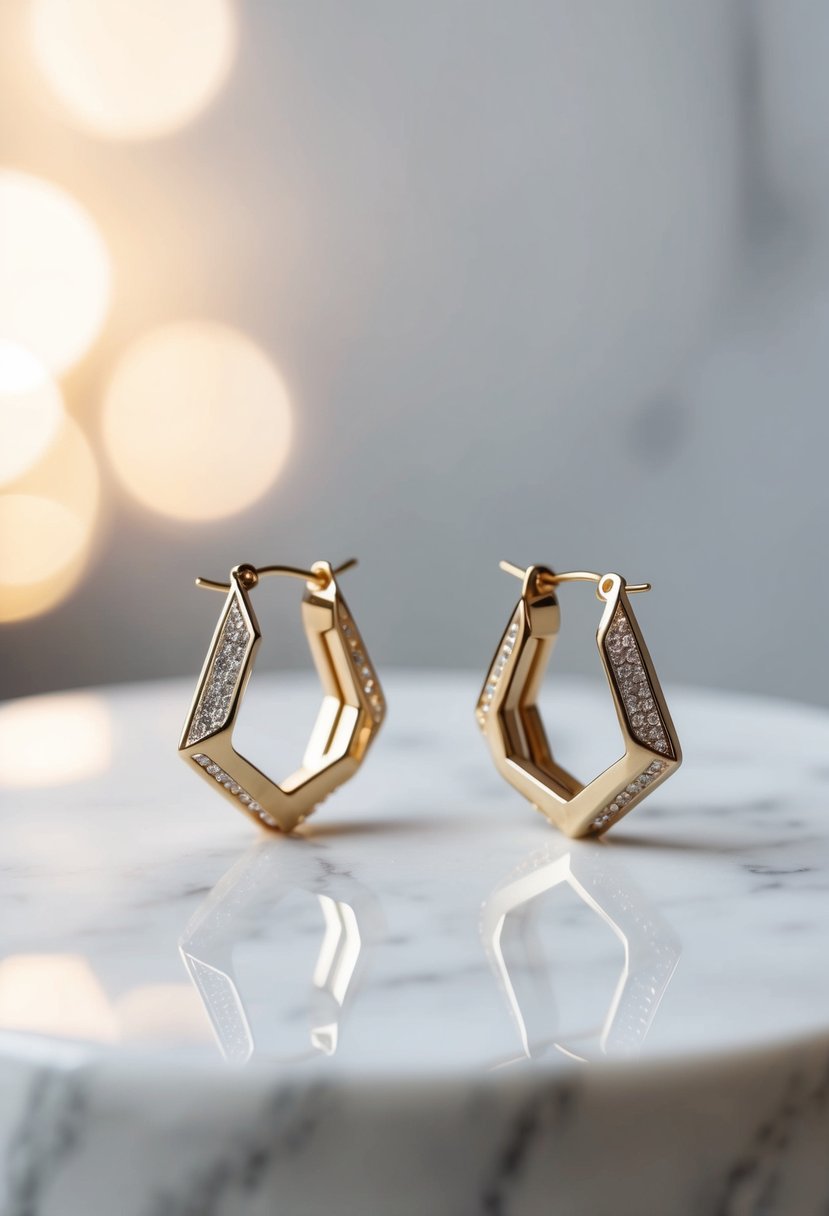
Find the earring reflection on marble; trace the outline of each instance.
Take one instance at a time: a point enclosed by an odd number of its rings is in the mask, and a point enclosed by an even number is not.
[[[630,593],[650,590],[650,584],[630,586],[616,573],[602,575],[580,571],[557,574],[546,566],[517,567],[502,561],[501,568],[522,580],[522,593],[493,660],[476,706],[476,716],[500,774],[565,834],[572,837],[599,835],[615,824],[681,764],[680,746],[652,663],[628,599]],[[536,703],[544,672],[560,628],[560,611],[555,589],[561,583],[583,580],[596,582],[596,595],[605,605],[597,633],[597,646],[616,710],[625,746],[624,755],[596,778],[585,785],[555,762]]]
[[[318,854],[280,848],[277,839],[260,840],[232,865],[192,916],[179,939],[179,952],[216,1036],[221,1053],[229,1062],[244,1063],[253,1056],[285,1066],[336,1052],[368,961],[385,934],[382,908],[370,889],[333,865],[321,871]]]
[[[480,925],[484,944],[520,1037],[522,1058],[538,1058],[553,1050],[571,1059],[586,1062],[604,1057],[629,1058],[639,1053],[679,961],[682,946],[674,932],[609,850],[579,849],[560,844],[535,854],[506,877],[484,902]],[[598,992],[607,986],[611,997],[599,1028],[595,1027],[592,1000],[583,1007],[583,1027],[560,1025],[561,1005],[555,994],[571,981],[577,991],[586,974]],[[621,960],[607,950],[591,932],[595,921],[607,927],[622,946]],[[555,934],[555,916],[558,920],[559,951],[565,949],[568,955],[554,966],[545,952]],[[579,903],[545,905],[545,898],[561,887],[569,890]],[[564,1002],[572,1012],[573,1000]]]
[[[239,809],[268,828],[292,831],[327,796],[356,772],[385,717],[385,703],[379,682],[352,617],[339,590],[336,576],[357,563],[353,559],[335,569],[322,560],[306,570],[285,566],[254,567],[246,564],[233,567],[228,584],[197,578],[197,586],[228,592],[181,736],[179,754]],[[232,733],[262,637],[249,595],[263,575],[283,575],[306,580],[306,590],[302,602],[302,618],[311,653],[324,692],[323,701],[299,770],[277,785],[232,747]]]

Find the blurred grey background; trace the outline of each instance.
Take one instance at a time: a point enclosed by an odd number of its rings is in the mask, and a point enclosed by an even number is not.
[[[113,258],[112,306],[98,341],[62,382],[68,407],[86,432],[100,465],[102,496],[94,547],[79,584],[48,613],[0,626],[2,695],[197,672],[221,602],[193,588],[193,576],[224,577],[232,563],[362,559],[344,587],[378,665],[485,668],[519,586],[497,570],[498,558],[618,572],[655,585],[635,606],[662,678],[828,702],[822,616],[829,580],[823,561],[829,331],[829,9],[817,0],[740,3],[676,0],[325,2],[238,0],[235,61],[215,101],[183,129],[155,140],[113,142],[76,129],[45,94],[26,43],[24,0],[0,6],[0,163],[58,182],[92,212]],[[122,350],[147,328],[182,318],[214,319],[243,330],[271,356],[288,385],[295,428],[288,461],[270,490],[245,511],[216,522],[183,523],[144,509],[123,490],[100,441],[102,396]],[[308,664],[295,621],[298,585],[274,582],[257,592],[272,667]],[[574,624],[561,666],[595,672],[594,630],[600,609],[588,589],[566,589],[562,610]],[[238,470],[256,436],[241,436],[226,460]]]

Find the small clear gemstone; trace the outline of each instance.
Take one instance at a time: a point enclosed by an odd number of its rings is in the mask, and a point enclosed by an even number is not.
[[[670,752],[666,730],[654,701],[648,677],[636,639],[624,611],[618,606],[606,637],[607,652],[613,674],[622,697],[632,733],[638,740],[654,750],[666,754]]]
[[[213,655],[213,661],[198,701],[187,737],[187,744],[195,742],[220,729],[227,719],[246,651],[250,635],[239,607],[234,599],[225,618]]]

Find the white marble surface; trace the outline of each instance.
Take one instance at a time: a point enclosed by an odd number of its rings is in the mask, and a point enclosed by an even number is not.
[[[687,760],[681,771],[601,842],[567,842],[497,777],[474,724],[475,675],[388,678],[389,720],[360,774],[324,804],[296,839],[262,837],[181,763],[174,749],[191,688],[180,682],[33,699],[0,707],[0,1135],[2,1216],[258,1216],[266,1213],[380,1216],[523,1216],[536,1213],[819,1216],[829,1196],[829,713],[788,704],[689,691],[669,697]],[[262,679],[252,685],[236,744],[275,774],[291,769],[316,705],[311,681]],[[564,762],[587,775],[614,758],[613,714],[598,686],[551,679],[547,705],[550,736]]]

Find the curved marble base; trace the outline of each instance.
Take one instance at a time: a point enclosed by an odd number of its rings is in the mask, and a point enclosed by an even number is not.
[[[177,759],[174,745],[189,693],[184,682],[42,698],[0,706],[3,872],[0,890],[0,1137],[3,1216],[252,1216],[265,1213],[400,1216],[535,1215],[824,1216],[829,1200],[829,763],[829,714],[782,703],[690,692],[669,698],[687,758],[684,768],[603,841],[566,841],[497,778],[473,722],[474,676],[401,676],[387,680],[390,720],[361,774],[321,808],[297,838],[261,838]],[[588,774],[613,758],[614,726],[599,687],[551,679],[547,721],[564,763]],[[311,682],[263,680],[252,688],[240,731],[252,759],[292,759],[317,704]]]

